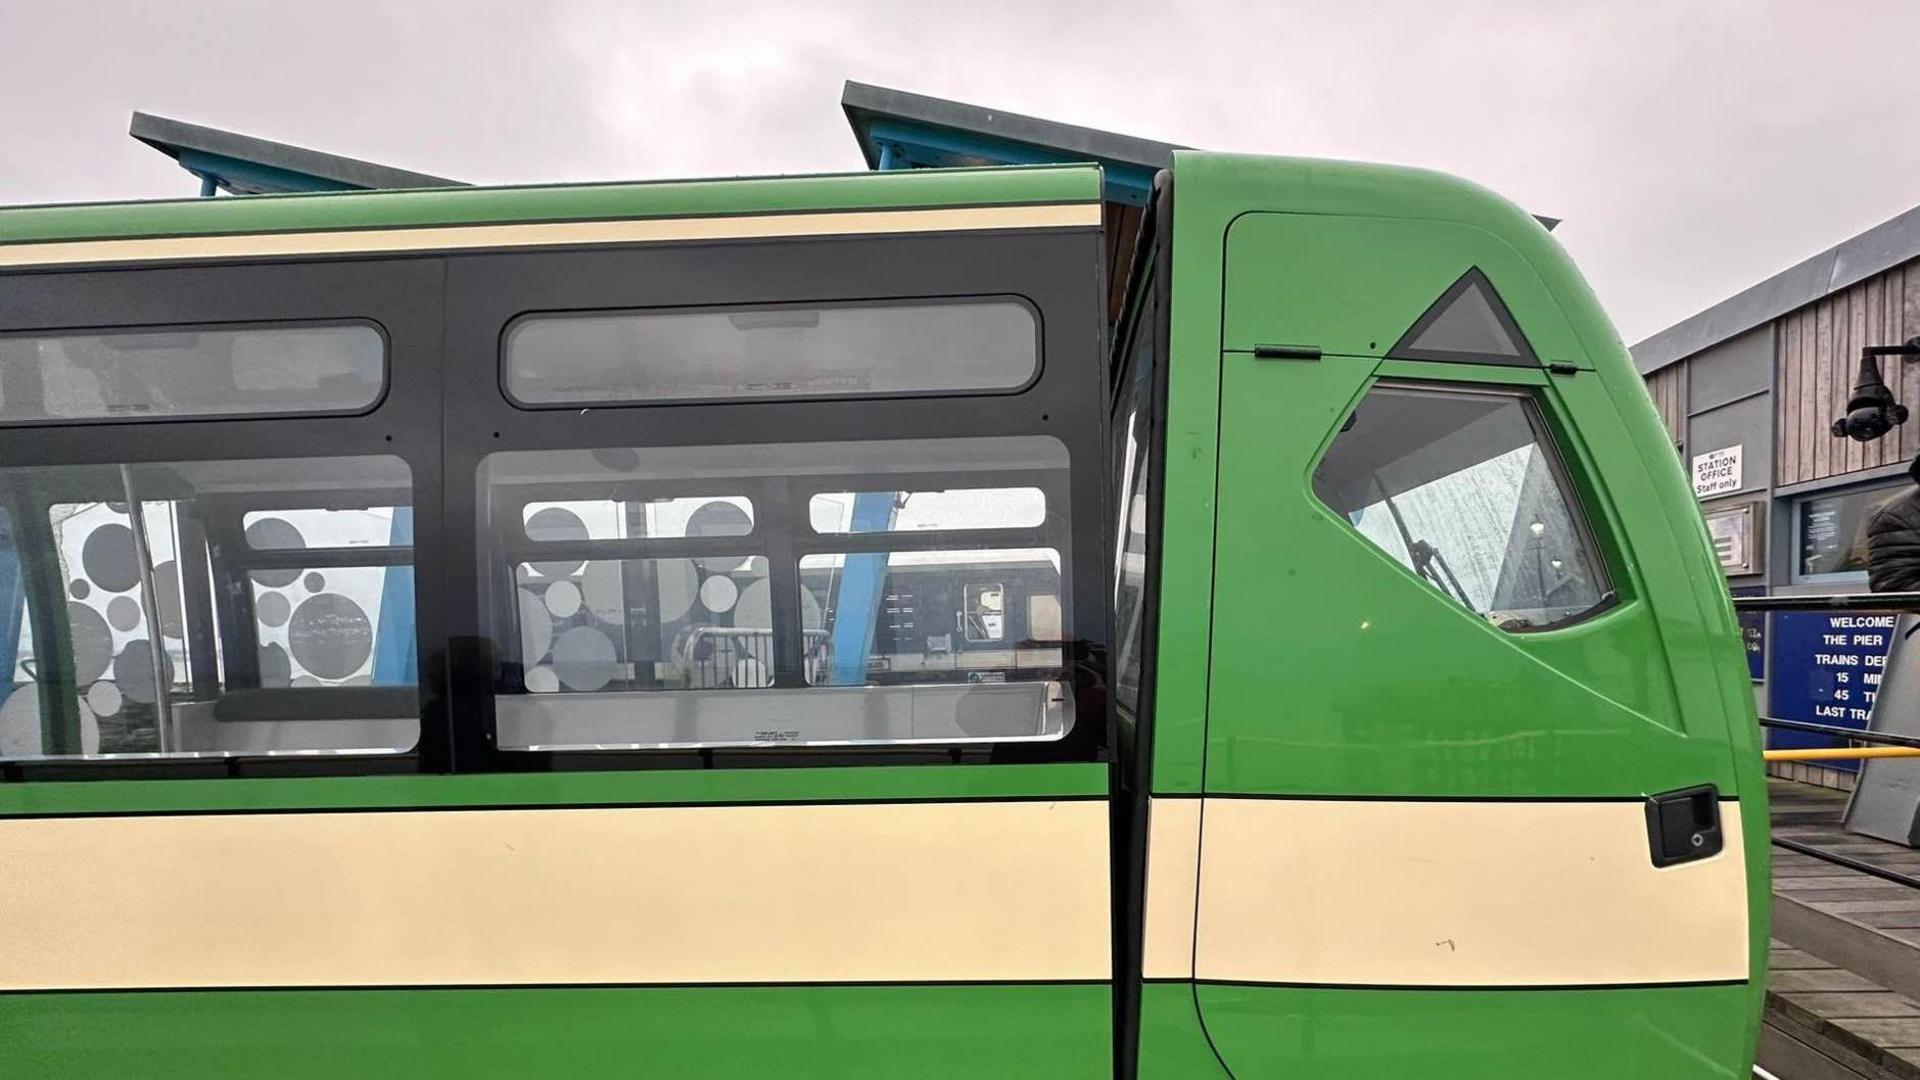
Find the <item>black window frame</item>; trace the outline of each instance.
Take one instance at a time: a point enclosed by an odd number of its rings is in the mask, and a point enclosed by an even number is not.
[[[1108,707],[1115,740],[1113,925],[1115,1014],[1113,1050],[1117,1076],[1132,1076],[1137,1070],[1141,1026],[1148,840],[1154,792],[1153,770],[1166,482],[1166,444],[1176,280],[1174,276],[1175,174],[1171,168],[1158,171],[1137,235],[1129,287],[1130,298],[1117,325],[1128,332],[1111,335],[1107,476],[1109,517],[1103,524],[1106,567],[1117,568],[1118,514],[1131,493],[1118,491],[1126,435],[1119,428],[1127,372],[1136,355],[1136,335],[1152,334],[1154,364],[1141,413],[1147,426],[1141,462],[1147,471],[1146,559],[1141,605],[1140,675],[1132,725],[1121,724],[1117,706]],[[1213,310],[1201,313],[1216,326],[1221,311],[1216,295]]]
[[[439,259],[411,257],[249,260],[203,265],[0,272],[0,312],[5,312],[5,334],[160,332],[174,329],[278,327],[357,323],[375,326],[383,338],[384,389],[373,406],[359,411],[104,419],[0,425],[0,460],[12,467],[148,464],[362,456],[398,457],[410,472],[415,549],[433,551],[440,546],[442,448],[437,420],[442,413],[443,265]],[[0,781],[322,776],[445,771],[452,762],[441,593],[443,577],[433,565],[414,565],[414,628],[418,675],[419,738],[411,750],[397,753],[227,754],[89,759],[49,758],[0,762]],[[23,549],[23,577],[35,641],[62,641],[64,621],[50,614],[66,589],[57,571],[47,573],[50,548],[36,561]],[[374,549],[347,549],[364,561]]]
[[[597,250],[464,253],[448,256],[447,354],[465,370],[485,359],[492,377],[449,382],[446,408],[446,545],[441,554],[447,582],[470,583],[447,593],[453,690],[460,702],[453,734],[458,772],[1074,761],[1106,760],[1110,720],[1101,692],[1108,618],[1103,556],[1106,386],[1103,311],[1094,265],[1104,240],[1098,227],[1081,228],[706,242]],[[500,586],[497,570],[481,567],[480,465],[491,452],[1053,435],[1069,449],[1068,501],[1056,509],[1071,524],[1062,566],[1071,568],[1065,665],[1076,700],[1076,719],[1065,738],[1050,742],[837,747],[592,750],[501,750],[492,741],[493,692],[504,659],[487,631]],[[520,409],[501,390],[500,361],[507,326],[526,313],[920,301],[1016,297],[1034,308],[1042,344],[1037,376],[1022,390],[853,397],[630,402],[600,407]],[[798,553],[768,550],[775,623],[798,618],[799,588],[784,589],[783,574],[798,582]],[[802,536],[823,551],[861,550],[843,535]],[[854,544],[884,547],[903,534],[875,534]],[[756,498],[756,535],[767,511]],[[821,489],[850,490],[842,476]]]

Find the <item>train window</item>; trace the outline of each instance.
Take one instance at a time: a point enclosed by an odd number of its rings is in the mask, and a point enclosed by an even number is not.
[[[532,660],[522,672],[526,691],[533,694],[573,691],[660,691],[770,686],[772,632],[768,561],[762,556],[729,556],[668,558],[557,560],[519,563],[514,572],[522,657]]]
[[[1322,502],[1345,517],[1361,535],[1443,593],[1504,630],[1529,632],[1566,624],[1607,605],[1613,599],[1604,570],[1531,398],[1521,393],[1380,384],[1368,393],[1315,470],[1312,487]]]
[[[1062,639],[1068,578],[1059,553],[1071,549],[1066,521],[1044,507],[1068,504],[1065,445],[1047,436],[605,450],[508,451],[487,456],[481,466],[483,600],[502,659],[496,680],[496,741],[507,749],[626,748],[1042,740],[1064,736],[1073,722]]]
[[[503,350],[503,385],[514,402],[533,407],[646,402],[1014,391],[1027,386],[1039,373],[1039,322],[1029,304],[1011,297],[876,304],[790,305],[712,309],[528,315],[516,320],[507,330]]]
[[[1043,638],[1028,625],[1031,603],[1023,609],[1011,604],[1011,588],[1026,600],[1060,601],[1060,552],[1038,548],[913,551],[878,554],[814,554],[801,558],[802,605],[808,631],[824,633],[840,661],[808,673],[816,685],[885,685],[908,677],[971,682],[1059,679],[1063,665],[1062,643],[1056,634]],[[879,577],[879,602],[858,603],[844,582],[862,576]],[[861,620],[848,625],[846,615]]]
[[[0,709],[0,755],[11,759],[85,756],[390,753],[413,748],[418,732],[409,470],[397,457],[341,458],[52,466],[4,470],[8,529],[0,544],[0,589],[0,628],[17,621],[18,636],[0,635],[0,670],[12,671]]]
[[[37,423],[83,420],[156,420],[196,417],[358,412],[377,404],[385,388],[385,343],[381,332],[367,323],[333,325],[179,328],[0,336],[0,423]]]
[[[386,546],[392,543],[392,521],[401,508],[393,506],[372,506],[352,509],[313,508],[294,508],[247,512],[242,517],[243,537],[252,550],[281,551],[308,547],[308,537],[322,538],[326,547],[367,547]]]
[[[523,523],[529,540],[557,542],[637,538],[669,538],[745,536],[753,530],[752,501],[741,496],[705,495],[629,500],[606,499],[529,502],[523,511]]]
[[[826,492],[811,497],[808,514],[815,532],[834,534],[870,531],[906,531],[998,528],[1034,528],[1045,523],[1047,510],[1044,492],[1036,487],[930,491]],[[868,512],[856,518],[856,509]]]
[[[1794,582],[1823,582],[1866,581],[1868,562],[1867,524],[1879,509],[1910,490],[1911,485],[1905,482],[1892,485],[1810,495],[1795,502],[1793,516],[1796,555],[1792,576]]]

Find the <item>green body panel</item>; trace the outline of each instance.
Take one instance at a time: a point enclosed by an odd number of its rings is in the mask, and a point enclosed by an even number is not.
[[[1372,377],[1393,372],[1365,359],[1330,358],[1318,364],[1274,363],[1230,353],[1224,356],[1223,439],[1259,437],[1258,451],[1229,447],[1222,454],[1216,565],[1246,584],[1215,595],[1207,782],[1208,794],[1402,795],[1468,797],[1631,797],[1707,783],[1735,792],[1722,709],[1713,695],[1683,722],[1669,665],[1653,598],[1671,595],[1630,581],[1616,582],[1623,600],[1610,611],[1560,632],[1523,636],[1504,633],[1445,597],[1324,508],[1311,492],[1311,469]],[[1633,530],[1638,559],[1615,563],[1619,569],[1674,565],[1665,529],[1654,517],[1650,537]],[[1511,382],[1505,370],[1451,365],[1456,380]],[[1610,408],[1566,417],[1577,431],[1605,428],[1613,420]],[[1273,566],[1268,580],[1249,580],[1248,567]],[[1683,591],[1676,607],[1700,620]],[[1312,612],[1311,618],[1280,618],[1285,612]]]
[[[608,772],[450,775],[411,775],[286,779],[164,780],[14,784],[0,785],[0,815],[99,814],[366,808],[602,805],[867,801],[881,802],[977,799],[1104,798],[1108,792],[1108,768],[1100,764],[1079,764],[987,765],[958,768],[920,766],[676,771],[648,770]]]
[[[1148,983],[1142,988],[1139,1033],[1138,1075],[1146,1080],[1196,1080],[1200,1078],[1219,1078],[1229,1076],[1207,1039],[1207,1033],[1200,1022],[1193,983]]]
[[[1740,802],[1748,880],[1751,979],[1735,985],[1508,991],[1200,986],[1200,1012],[1214,1048],[1237,1076],[1743,1076],[1758,1029],[1767,935],[1767,819],[1753,703],[1730,602],[1694,499],[1629,356],[1565,254],[1530,216],[1491,193],[1449,177],[1398,168],[1179,153],[1175,165],[1167,436],[1152,791],[1163,794],[1500,799],[1626,799],[1710,782]],[[1604,552],[1619,601],[1600,615],[1549,633],[1512,636],[1461,610],[1322,506],[1311,492],[1311,472],[1349,411],[1376,378],[1465,381],[1532,388]],[[1471,266],[1486,272],[1542,361],[1573,366],[1572,372],[1383,360],[1387,350]],[[1320,362],[1255,360],[1255,344],[1318,346]],[[1163,1043],[1177,1046],[1178,1009],[1157,1013]]]
[[[1621,1080],[1691,1080],[1707,1076],[1745,1080],[1752,1035],[1743,1022],[1745,987],[1697,987],[1651,990],[1576,991],[1548,994],[1526,991],[1445,991],[1345,990],[1203,985],[1198,989],[1210,1036],[1238,1080],[1407,1080]]]
[[[1501,294],[1511,307],[1528,309],[1527,336],[1543,359],[1580,363],[1585,358],[1541,280],[1510,245],[1482,227],[1449,221],[1416,221],[1398,218],[1292,213],[1248,213],[1233,220],[1227,238],[1227,296],[1223,324],[1223,349],[1249,352],[1255,344],[1272,343],[1276,331],[1298,339],[1278,343],[1316,345],[1329,354],[1380,356],[1389,348],[1468,266],[1477,266],[1499,283]]]
[[[486,989],[50,994],[0,996],[0,1038],[7,1075],[26,1077],[140,1077],[152,1080],[403,1078],[434,1077],[656,1077],[695,1078],[959,1077],[1110,1078],[1107,985],[1056,985]]]
[[[1094,166],[1050,166],[741,179],[276,195],[123,203],[34,206],[0,210],[0,243],[131,237],[624,218],[1084,202],[1101,200],[1101,172]]]

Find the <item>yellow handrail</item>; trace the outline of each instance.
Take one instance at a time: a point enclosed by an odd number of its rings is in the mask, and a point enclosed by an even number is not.
[[[1766,750],[1762,752],[1765,761],[1806,761],[1920,757],[1920,748],[1884,746],[1865,747]]]

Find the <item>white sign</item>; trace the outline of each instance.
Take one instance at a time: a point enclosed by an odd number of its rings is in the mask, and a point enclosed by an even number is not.
[[[1742,486],[1742,445],[1736,445],[1695,456],[1692,460],[1692,485],[1695,496],[1702,497],[1739,491]]]
[[[1748,504],[1706,514],[1706,521],[1720,564],[1725,572],[1731,574],[1745,574],[1753,572],[1752,532],[1754,504]]]

